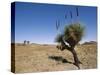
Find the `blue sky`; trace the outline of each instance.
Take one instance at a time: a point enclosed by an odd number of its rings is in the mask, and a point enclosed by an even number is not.
[[[24,40],[28,40],[32,43],[49,44],[53,44],[55,43],[54,40],[57,34],[58,33],[62,32],[65,25],[67,25],[71,23],[70,13],[68,12],[72,11],[73,16],[72,23],[77,22],[76,10],[76,6],[66,5],[61,5],[47,4],[31,3],[20,2],[16,2],[15,9],[16,13],[15,11],[15,42],[23,42]],[[83,24],[81,25],[85,26],[85,34],[81,42],[88,41],[96,41],[97,39],[97,9],[98,8],[94,7],[78,6],[79,10],[79,21]],[[60,20],[60,24],[59,31],[56,30],[56,20]],[[65,20],[65,14],[67,14],[67,18]]]

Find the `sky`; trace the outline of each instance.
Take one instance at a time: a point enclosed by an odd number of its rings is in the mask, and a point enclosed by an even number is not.
[[[79,6],[77,6],[79,11],[79,15],[77,18],[76,11],[76,6],[71,5],[67,5],[49,4],[33,3],[17,2],[15,4],[15,42],[17,43],[21,43],[25,40],[30,41],[31,43],[48,44],[54,44],[55,42],[54,43],[55,38],[57,35],[58,34],[62,32],[65,25],[70,25],[68,24],[79,22],[84,26],[85,26],[85,33],[83,38],[81,42],[90,41],[96,41],[97,39],[97,8],[95,7]],[[56,21],[58,20],[60,21],[60,25],[58,31],[56,28]],[[71,20],[70,14],[70,10],[72,13],[72,18]],[[65,19],[65,15],[67,16]]]

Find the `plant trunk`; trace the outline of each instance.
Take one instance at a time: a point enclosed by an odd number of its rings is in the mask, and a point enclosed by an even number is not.
[[[72,55],[73,53],[74,61],[74,66],[75,64],[78,68],[79,69],[80,69],[80,65],[79,67],[80,62],[78,58],[77,54],[74,48],[72,48],[71,51]]]
[[[66,45],[64,41],[61,42],[62,46],[61,50],[67,49],[68,50],[73,54],[74,60],[74,65],[78,67],[79,70],[80,68],[79,64],[81,63],[78,58],[77,54],[74,48],[74,46],[72,47],[68,47],[70,46]]]

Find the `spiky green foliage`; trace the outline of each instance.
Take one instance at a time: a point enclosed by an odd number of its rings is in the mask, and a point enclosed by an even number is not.
[[[64,38],[66,42],[70,44],[71,46],[75,46],[82,38],[84,33],[84,27],[79,24],[72,24],[68,26],[65,26],[64,34]]]
[[[80,24],[71,24],[66,26],[65,25],[64,32],[63,33],[57,36],[56,41],[57,42],[61,42],[62,40],[63,42],[62,37],[65,41],[66,42],[72,47],[74,47],[82,38],[84,34],[84,27]]]
[[[58,34],[55,40],[55,42],[61,43],[63,41],[62,37],[63,39],[63,35],[62,34]]]
[[[65,40],[70,39],[68,38],[73,38],[73,40],[78,41],[80,41],[82,39],[84,32],[84,27],[82,25],[78,24],[72,24],[68,26],[65,26],[64,32]]]

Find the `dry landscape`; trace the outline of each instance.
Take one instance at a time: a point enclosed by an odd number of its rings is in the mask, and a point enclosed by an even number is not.
[[[49,45],[43,44],[45,45],[36,44],[32,44],[24,46],[21,44],[16,44],[15,47],[15,73],[31,72],[39,72],[54,71],[62,71],[73,70],[77,70],[77,68],[74,64],[73,66],[73,63],[74,62],[72,54],[67,50],[61,51],[56,48],[56,45]],[[92,69],[97,68],[97,45],[95,44],[85,44],[87,45],[83,44],[85,45],[77,45],[75,48],[76,51],[80,60],[82,63],[81,65],[80,63],[80,68],[83,69]]]

